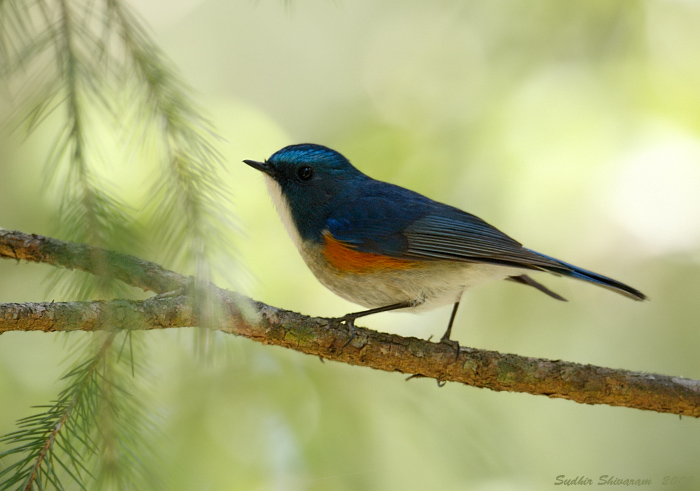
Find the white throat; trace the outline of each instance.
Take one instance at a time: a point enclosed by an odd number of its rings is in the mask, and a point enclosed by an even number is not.
[[[290,237],[299,251],[302,251],[302,239],[297,230],[292,217],[288,202],[282,193],[281,187],[272,177],[265,175],[265,181],[274,204]]]

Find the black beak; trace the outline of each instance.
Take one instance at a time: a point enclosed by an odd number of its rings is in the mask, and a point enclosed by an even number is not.
[[[250,160],[243,160],[243,162],[257,170],[274,177],[274,171],[267,163]]]

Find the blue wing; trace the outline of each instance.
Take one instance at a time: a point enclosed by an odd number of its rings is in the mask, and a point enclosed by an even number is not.
[[[446,260],[493,263],[527,269],[542,270],[560,266],[558,262],[523,248],[521,244],[479,218],[455,208],[431,200],[419,194],[399,187],[375,181],[363,190],[362,196],[350,198],[349,203],[333,212],[326,222],[327,229],[336,239],[351,245],[359,251],[382,254],[403,259]]]
[[[442,260],[498,264],[523,269],[545,271],[558,275],[562,275],[593,283],[636,300],[642,300],[646,298],[641,292],[620,282],[525,248],[518,242],[479,218],[456,208],[436,202],[410,190],[378,181],[366,182],[361,196],[354,195],[345,199],[346,205],[333,211],[327,220],[326,227],[334,238],[350,245],[359,251],[380,254],[403,259]],[[526,276],[511,278],[516,281],[533,286],[555,298],[563,299]]]

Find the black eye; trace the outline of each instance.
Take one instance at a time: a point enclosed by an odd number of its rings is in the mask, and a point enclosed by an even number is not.
[[[297,174],[300,179],[303,180],[307,180],[311,179],[313,175],[313,171],[312,167],[308,166],[302,166],[297,170]]]

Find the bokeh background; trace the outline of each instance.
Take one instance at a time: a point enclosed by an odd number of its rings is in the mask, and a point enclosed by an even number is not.
[[[222,137],[238,222],[230,237],[237,249],[237,265],[227,286],[273,305],[313,315],[338,316],[358,308],[326,291],[305,268],[275,213],[260,175],[240,162],[243,158],[264,159],[287,143],[319,142],[341,151],[362,171],[475,213],[532,248],[629,283],[651,296],[641,304],[588,285],[553,277],[536,278],[571,300],[565,304],[515,284],[491,284],[465,294],[453,337],[471,347],[700,379],[700,3],[692,0],[458,1],[180,1],[133,1],[133,6],[153,28],[153,36],[188,81]],[[194,356],[190,332],[145,332],[149,370],[148,403],[161,423],[161,435],[154,443],[169,490],[554,490],[556,476],[610,476],[654,481],[644,489],[668,489],[663,478],[686,478],[680,489],[700,488],[700,422],[687,418],[450,385],[438,389],[435,382],[326,362],[301,354],[219,334],[207,357]],[[0,434],[13,430],[15,420],[55,397],[69,346],[79,337],[9,332],[0,338]],[[50,215],[57,202],[41,183],[49,137],[40,131],[23,143],[17,134],[4,134],[0,174],[0,227],[51,235]],[[57,298],[46,293],[46,265],[0,263],[0,302],[23,302]],[[422,337],[441,335],[451,311],[448,307],[425,314],[381,314],[361,322],[374,329]],[[153,169],[149,162],[129,162],[103,171],[127,197]]]

